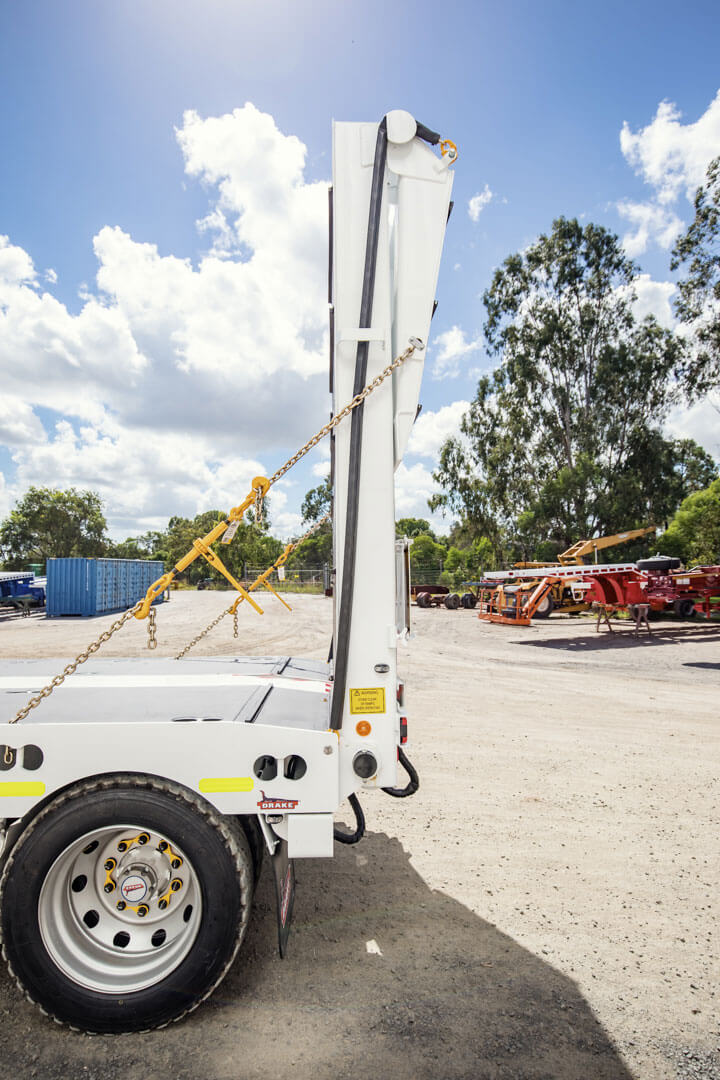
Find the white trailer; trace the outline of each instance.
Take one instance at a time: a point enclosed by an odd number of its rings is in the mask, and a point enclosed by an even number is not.
[[[243,941],[263,850],[270,852],[276,883],[280,948],[285,951],[294,895],[293,859],[333,855],[334,838],[354,843],[363,833],[357,790],[380,787],[398,796],[414,792],[418,780],[401,749],[407,734],[402,687],[397,677],[396,645],[408,633],[409,586],[405,545],[396,545],[393,478],[414,422],[452,185],[453,149],[403,111],[392,111],[379,123],[335,123],[331,204],[331,384],[336,414],[416,339],[415,348],[332,433],[335,573],[333,656],[328,664],[288,657],[162,660],[90,660],[12,726],[17,714],[52,678],[64,661],[0,662],[0,723],[8,724],[0,749],[0,805],[3,870],[0,883],[3,953],[20,988],[51,1018],[91,1032],[143,1031],[177,1020],[204,1000],[223,979]],[[348,797],[356,811],[356,830],[338,835],[332,815]],[[398,760],[406,766],[411,781],[397,789]]]

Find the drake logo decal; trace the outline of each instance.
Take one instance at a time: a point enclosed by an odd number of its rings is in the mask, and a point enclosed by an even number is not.
[[[261,799],[257,804],[258,808],[264,811],[283,810],[294,810],[299,804],[299,800],[286,799],[282,798],[268,798],[261,788]]]

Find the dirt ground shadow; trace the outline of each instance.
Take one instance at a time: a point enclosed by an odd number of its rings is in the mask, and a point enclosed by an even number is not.
[[[275,920],[268,867],[262,874],[250,933],[231,973],[215,995],[189,1019],[162,1031],[137,1036],[88,1037],[54,1026],[23,1001],[3,969],[0,979],[0,1073],[3,1077],[76,1078],[114,1080],[140,1074],[144,1080],[239,1080],[297,1078],[301,1080],[383,1080],[631,1080],[631,1074],[574,982],[442,892],[430,889],[413,868],[399,840],[373,833],[355,848],[340,848],[334,861],[300,861],[294,929],[287,960],[277,958]]]
[[[718,643],[720,639],[720,626],[714,625],[687,627],[665,627],[653,626],[649,635],[646,629],[642,629],[636,638],[633,625],[626,622],[616,624],[612,633],[602,626],[599,632],[593,631],[582,636],[562,637],[540,640],[519,639],[512,643],[539,648],[578,652],[660,646],[671,644],[681,644],[685,641],[690,641],[694,644],[703,643]]]

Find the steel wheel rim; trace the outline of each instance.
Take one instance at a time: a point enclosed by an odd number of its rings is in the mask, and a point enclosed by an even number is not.
[[[201,887],[194,868],[178,845],[157,831],[134,824],[108,826],[88,832],[71,843],[54,861],[43,883],[38,902],[39,928],[45,948],[59,969],[77,985],[100,993],[113,994],[135,992],[156,984],[173,972],[188,954],[198,934],[202,917]]]

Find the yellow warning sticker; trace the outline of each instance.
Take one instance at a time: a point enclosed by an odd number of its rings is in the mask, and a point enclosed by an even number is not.
[[[385,712],[385,692],[384,688],[361,688],[353,689],[349,689],[350,703],[350,710],[351,714],[368,714],[381,713]]]

